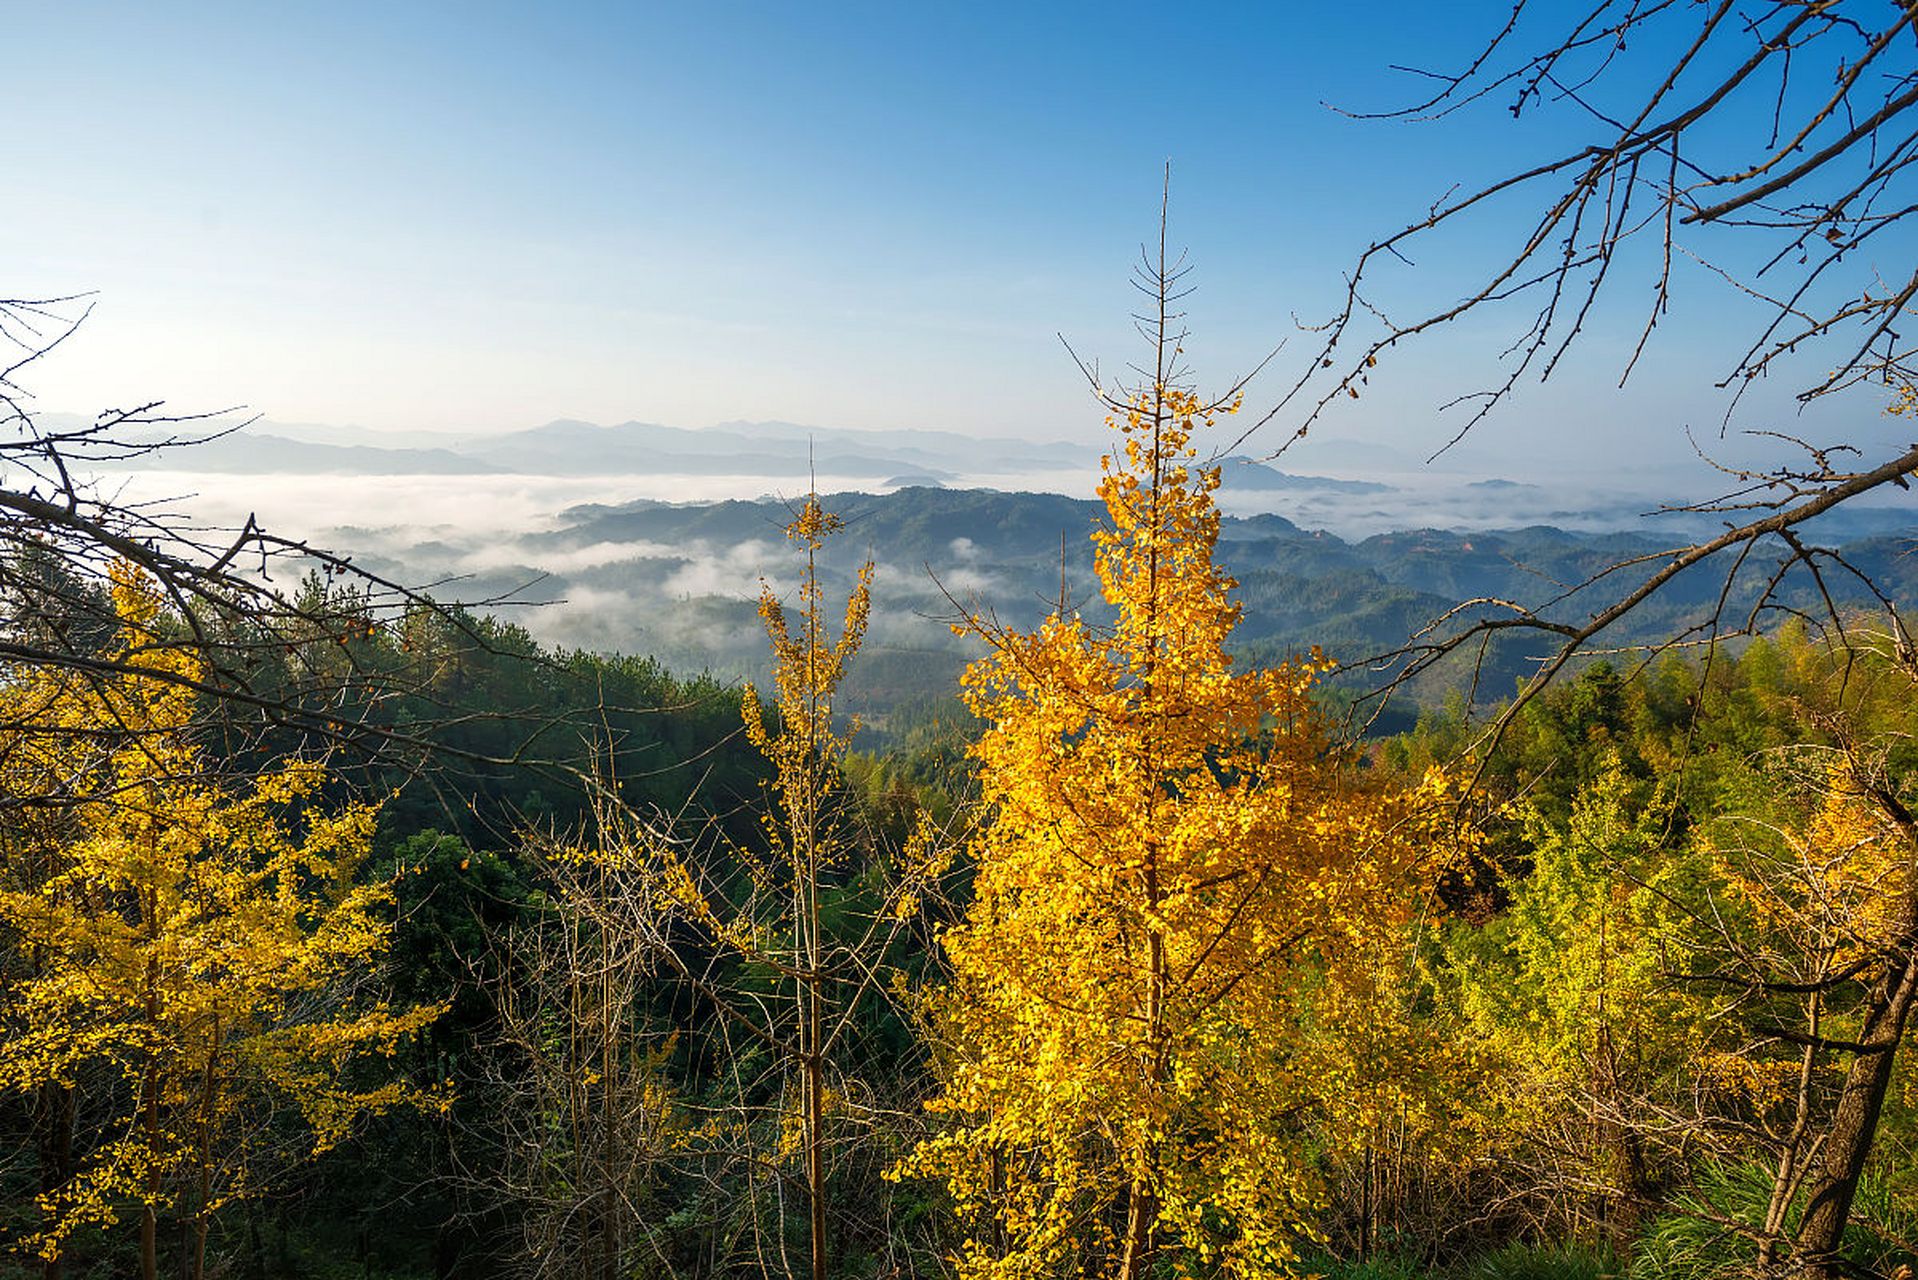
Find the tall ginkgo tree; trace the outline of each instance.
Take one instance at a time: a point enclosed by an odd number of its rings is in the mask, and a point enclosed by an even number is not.
[[[1315,1152],[1360,1145],[1377,1108],[1417,1107],[1416,1091],[1399,1087],[1424,1067],[1414,1039],[1396,1033],[1403,932],[1434,854],[1443,781],[1407,793],[1366,785],[1310,695],[1327,664],[1316,654],[1269,670],[1242,670],[1226,648],[1239,613],[1232,580],[1216,564],[1218,470],[1198,466],[1194,439],[1234,402],[1205,400],[1176,381],[1179,337],[1167,308],[1177,278],[1163,260],[1144,282],[1159,301],[1151,381],[1134,393],[1106,397],[1118,439],[1100,486],[1108,521],[1093,534],[1099,583],[1117,621],[1101,627],[1063,606],[1029,635],[974,621],[992,653],[966,673],[965,697],[988,727],[973,751],[990,817],[975,841],[976,895],[966,919],[943,935],[951,979],[928,1003],[944,1085],[931,1107],[949,1123],[896,1171],[942,1178],[970,1228],[959,1269],[975,1278],[1094,1273],[1137,1280],[1162,1261],[1240,1277],[1281,1274],[1292,1262],[1317,1191]]]
[[[0,787],[15,804],[38,804],[59,815],[58,839],[39,841],[37,875],[0,879],[0,927],[8,947],[32,961],[3,976],[0,1095],[90,1088],[89,1114],[105,1117],[97,1130],[63,1139],[64,1157],[38,1199],[38,1225],[13,1245],[36,1252],[54,1272],[76,1231],[138,1221],[140,1274],[151,1280],[160,1272],[162,1223],[179,1227],[178,1275],[206,1275],[209,1231],[221,1208],[254,1189],[261,1166],[288,1140],[309,1153],[338,1143],[357,1117],[422,1098],[411,1086],[359,1064],[387,1055],[439,1010],[394,1008],[355,996],[358,982],[383,953],[391,930],[390,888],[361,874],[370,847],[374,810],[365,804],[321,805],[325,768],[299,759],[236,780],[223,777],[192,735],[196,693],[206,674],[186,648],[164,642],[167,623],[153,584],[121,565],[112,592],[121,634],[89,675],[29,666],[0,681]]]

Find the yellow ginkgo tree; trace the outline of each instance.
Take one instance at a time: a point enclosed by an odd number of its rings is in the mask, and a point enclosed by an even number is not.
[[[161,640],[166,621],[150,583],[123,567],[112,585],[121,633],[90,674],[26,667],[0,681],[0,785],[12,802],[40,801],[59,821],[38,823],[37,874],[0,879],[0,926],[13,953],[31,960],[6,974],[0,1092],[27,1097],[50,1087],[88,1089],[86,1114],[104,1119],[71,1139],[59,1178],[44,1180],[36,1226],[11,1243],[56,1265],[76,1231],[138,1220],[141,1275],[158,1275],[162,1222],[179,1227],[180,1275],[204,1275],[209,1229],[222,1206],[248,1193],[269,1148],[293,1141],[309,1154],[339,1142],[356,1118],[422,1097],[387,1071],[365,1069],[436,1015],[437,1008],[396,1009],[354,994],[385,951],[392,923],[389,886],[362,876],[375,814],[367,804],[320,805],[325,768],[298,760],[236,780],[220,777],[192,734],[196,693],[206,675],[187,649]]]
[[[1234,403],[1208,402],[1174,382],[1178,346],[1164,307],[1172,280],[1160,270],[1157,361],[1142,391],[1107,398],[1118,440],[1099,487],[1109,522],[1093,534],[1100,586],[1117,619],[1106,628],[1063,606],[1029,635],[974,621],[992,652],[965,676],[966,700],[988,727],[973,749],[990,818],[975,841],[976,897],[964,921],[943,934],[950,979],[927,1003],[943,1087],[931,1107],[947,1123],[895,1172],[943,1179],[970,1231],[957,1263],[966,1276],[1149,1275],[1158,1267],[1243,1276],[1282,1274],[1292,1263],[1317,1193],[1318,1155],[1360,1145],[1381,1108],[1417,1108],[1417,1090],[1405,1087],[1426,1066],[1399,1013],[1404,931],[1435,853],[1440,780],[1413,793],[1368,786],[1310,697],[1325,664],[1316,654],[1273,669],[1242,670],[1226,649],[1239,613],[1231,580],[1216,564],[1218,470],[1199,466],[1192,438]]]

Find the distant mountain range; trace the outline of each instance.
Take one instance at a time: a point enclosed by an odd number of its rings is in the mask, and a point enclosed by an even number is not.
[[[565,646],[655,654],[677,668],[763,679],[767,646],[752,604],[762,580],[790,589],[797,561],[780,534],[791,507],[771,500],[684,504],[644,501],[577,506],[562,513],[557,528],[513,538],[411,544],[362,529],[351,534],[369,566],[413,577],[466,574],[462,587],[486,595],[514,590],[536,605],[521,618],[533,630]],[[1269,513],[1221,520],[1220,557],[1237,579],[1245,614],[1235,640],[1249,661],[1275,662],[1316,644],[1346,662],[1385,653],[1462,601],[1498,599],[1549,607],[1562,620],[1582,618],[1655,566],[1655,559],[1582,591],[1570,589],[1612,565],[1656,554],[1671,544],[1641,533],[1582,534],[1549,527],[1466,533],[1421,528],[1349,541]],[[850,685],[854,701],[879,726],[893,709],[949,694],[974,647],[953,637],[946,623],[966,611],[987,611],[1007,625],[1028,627],[1061,603],[1099,621],[1108,614],[1096,591],[1088,535],[1104,512],[1099,503],[1055,495],[916,487],[887,494],[839,493],[825,500],[846,522],[822,563],[830,594],[845,594],[859,561],[871,555],[879,564],[871,629]],[[1619,642],[1669,637],[1716,605],[1730,560],[1686,574],[1634,616]],[[1918,566],[1909,537],[1880,534],[1847,542],[1842,554],[1900,599],[1918,594]],[[1530,668],[1539,644],[1492,650],[1478,674],[1489,696],[1505,695]],[[1777,563],[1754,555],[1741,569],[1730,594],[1728,616],[1740,617]],[[1815,583],[1787,574],[1781,599],[1803,608],[1815,604]],[[1463,669],[1427,678],[1416,693],[1437,700]]]
[[[364,429],[256,423],[188,443],[179,443],[115,464],[116,471],[160,470],[222,474],[270,474],[426,476],[501,474],[552,476],[664,475],[757,477],[779,479],[817,475],[846,479],[873,478],[882,486],[944,485],[969,474],[1088,474],[1096,469],[1099,449],[1061,441],[978,438],[938,431],[822,428],[782,422],[731,421],[701,430],[632,421],[610,426],[560,419],[541,426],[496,435],[404,434],[388,445]],[[1252,458],[1236,455],[1220,461],[1227,490],[1374,494],[1393,490],[1385,483],[1281,472]]]
[[[872,629],[854,680],[855,696],[877,720],[918,699],[948,696],[970,651],[943,623],[965,609],[988,610],[1012,626],[1029,626],[1058,603],[1101,617],[1087,538],[1103,509],[1085,498],[1097,476],[1099,450],[1086,445],[915,431],[857,431],[772,422],[731,422],[700,430],[633,422],[609,426],[564,420],[501,435],[408,435],[380,445],[368,431],[261,423],[196,444],[162,450],[119,470],[165,472],[151,483],[207,503],[235,523],[254,510],[273,527],[318,539],[399,580],[451,582],[446,592],[476,599],[515,592],[532,606],[519,618],[544,639],[567,646],[657,655],[676,668],[763,676],[767,648],[752,606],[762,580],[790,588],[795,563],[781,536],[791,503],[762,495],[804,493],[817,478],[848,527],[825,562],[832,591],[849,591],[857,560],[870,553],[880,564]],[[1221,557],[1238,579],[1245,614],[1237,640],[1249,660],[1274,661],[1316,644],[1348,662],[1388,651],[1461,602],[1495,599],[1550,606],[1566,621],[1587,616],[1652,558],[1590,590],[1572,590],[1602,569],[1723,528],[1723,516],[1659,510],[1654,494],[1592,490],[1577,476],[1549,485],[1454,473],[1389,471],[1341,476],[1289,473],[1247,456],[1223,459]],[[1908,555],[1918,520],[1904,494],[1891,505],[1844,504],[1809,530],[1901,600],[1918,599],[1918,559]],[[1708,565],[1684,577],[1635,614],[1622,642],[1669,637],[1716,604],[1725,579]],[[1527,670],[1534,651],[1517,642],[1491,651],[1480,673],[1484,687],[1503,694]],[[1755,598],[1776,559],[1752,556],[1725,601],[1731,616]],[[1812,607],[1817,588],[1796,569],[1784,578],[1784,601]],[[1420,695],[1436,698],[1456,672],[1428,679]],[[286,529],[301,510],[317,514],[315,527]]]
[[[215,477],[368,477],[397,482],[411,478],[474,477],[506,484],[515,477],[538,477],[554,508],[613,495],[689,500],[799,493],[811,486],[884,492],[908,488],[995,488],[1089,495],[1096,481],[1100,449],[1089,444],[916,430],[855,430],[780,422],[725,422],[702,430],[633,421],[611,426],[559,419],[537,427],[497,434],[377,433],[365,429],[255,421],[237,430],[102,465],[105,471]],[[1642,480],[1565,475],[1537,484],[1410,463],[1389,446],[1348,439],[1311,456],[1342,459],[1335,475],[1280,468],[1242,453],[1222,458],[1221,506],[1231,514],[1279,513],[1302,525],[1357,538],[1419,524],[1458,529],[1493,529],[1542,524],[1591,532],[1643,527],[1646,512],[1688,506],[1699,494],[1647,492]],[[1909,518],[1906,507],[1845,505],[1840,516],[1850,537],[1902,528]],[[1661,514],[1660,525],[1699,533],[1719,526],[1711,513]],[[354,494],[340,491],[328,497],[350,513]],[[375,504],[384,518],[397,508],[384,495]],[[1678,478],[1662,473],[1655,483],[1678,488]],[[56,426],[82,423],[47,415]]]
[[[1067,443],[974,438],[930,431],[858,431],[773,422],[732,422],[701,430],[634,422],[609,426],[559,419],[538,427],[495,435],[443,436],[426,446],[418,434],[401,438],[413,442],[386,446],[370,443],[368,432],[297,425],[280,433],[272,423],[257,423],[195,443],[172,446],[122,464],[115,469],[257,474],[430,475],[515,474],[548,476],[665,475],[735,475],[785,478],[815,474],[847,478],[905,475],[945,481],[989,459],[994,469],[1009,472],[1039,472],[1096,467],[1097,450]]]

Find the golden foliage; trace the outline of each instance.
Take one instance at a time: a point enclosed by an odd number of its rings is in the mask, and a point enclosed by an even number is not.
[[[1284,1273],[1318,1190],[1306,1134],[1320,1147],[1357,1146],[1380,1108],[1418,1105],[1402,1084],[1420,1068],[1414,1038],[1367,1030],[1402,1024],[1392,961],[1431,863],[1442,777],[1407,795],[1364,785],[1308,695],[1327,665],[1318,653],[1271,670],[1237,670],[1225,647],[1238,615],[1233,582],[1216,564],[1218,470],[1197,468],[1190,439],[1215,413],[1188,392],[1163,385],[1134,399],[1100,487],[1111,525],[1094,533],[1098,579],[1118,619],[1108,632],[1062,610],[1029,635],[974,623],[994,651],[965,675],[966,699],[989,728],[973,750],[992,818],[976,841],[976,899],[965,922],[943,935],[953,980],[932,1002],[945,1088],[931,1106],[951,1123],[896,1171],[943,1178],[974,1232],[961,1263],[967,1276],[1037,1276],[1075,1268],[1139,1275],[1154,1254],[1242,1277]]]
[[[1755,934],[1752,945],[1787,956],[1811,957],[1822,972],[1843,970],[1873,959],[1898,928],[1898,913],[1908,891],[1910,870],[1906,836],[1878,798],[1861,784],[1850,756],[1837,753],[1815,772],[1817,781],[1800,800],[1803,809],[1782,822],[1725,824],[1702,841],[1726,887],[1728,897],[1748,910]]]
[[[118,1114],[66,1184],[40,1198],[41,1226],[21,1244],[50,1258],[84,1224],[110,1225],[129,1209],[189,1215],[202,1224],[223,1204],[249,1191],[241,1117],[263,1093],[298,1110],[314,1152],[338,1143],[359,1116],[424,1099],[407,1084],[349,1081],[348,1065],[368,1055],[386,1056],[440,1011],[355,1003],[345,996],[388,945],[392,898],[387,885],[360,877],[375,823],[372,805],[319,806],[326,770],[298,759],[238,783],[210,776],[210,761],[191,736],[195,690],[205,673],[186,648],[163,642],[161,602],[137,572],[122,565],[112,582],[121,635],[100,676],[37,668],[17,670],[0,686],[0,789],[59,815],[38,825],[40,861],[33,875],[9,874],[0,885],[0,925],[30,963],[5,992],[9,1033],[0,1044],[0,1091],[15,1094],[87,1081],[112,1096]]]
[[[807,564],[799,589],[800,613],[796,630],[770,583],[762,588],[759,610],[774,653],[778,724],[770,729],[756,689],[748,684],[741,703],[747,737],[775,769],[771,787],[778,800],[761,819],[770,847],[779,851],[795,881],[812,882],[832,846],[820,840],[822,809],[852,732],[836,733],[832,724],[834,699],[848,662],[861,644],[869,615],[873,563],[869,560],[858,570],[857,583],[846,604],[839,638],[828,636],[816,559],[827,537],[841,528],[840,517],[825,511],[816,494],[811,494],[784,532],[805,553]]]

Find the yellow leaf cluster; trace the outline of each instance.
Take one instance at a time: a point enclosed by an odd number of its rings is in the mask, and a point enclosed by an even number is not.
[[[1399,940],[1432,860],[1444,779],[1407,794],[1366,785],[1309,696],[1326,663],[1318,653],[1270,670],[1239,670],[1225,647],[1239,613],[1232,581],[1216,564],[1218,470],[1199,468],[1190,440],[1213,413],[1185,390],[1163,385],[1134,399],[1100,487],[1110,523],[1093,535],[1101,590],[1118,615],[1110,630],[1059,613],[1028,635],[978,627],[994,651],[965,675],[966,700],[989,727],[974,749],[991,818],[976,840],[976,899],[965,921],[943,935],[953,979],[931,1002],[944,1060],[944,1092],[931,1104],[950,1124],[895,1171],[943,1178],[976,1232],[961,1261],[965,1275],[1014,1277],[1077,1270],[1137,1273],[1144,1254],[1197,1260],[1226,1275],[1280,1275],[1291,1265],[1316,1189],[1305,1126],[1331,1119],[1314,1140],[1339,1145],[1339,1120],[1360,1121],[1375,1070],[1355,1057],[1346,1030],[1394,1016],[1396,996],[1379,957]]]
[[[243,779],[220,778],[193,735],[195,689],[206,675],[188,649],[168,642],[159,598],[138,573],[122,565],[111,584],[122,633],[100,676],[43,668],[15,670],[0,687],[0,791],[42,805],[41,816],[8,832],[13,850],[0,880],[0,925],[26,963],[6,984],[7,1035],[0,1043],[0,1094],[88,1083],[97,1107],[102,1089],[119,1112],[68,1182],[40,1198],[41,1223],[21,1244],[51,1258],[84,1223],[111,1224],[132,1206],[204,1220],[250,1185],[238,1152],[240,1115],[265,1092],[292,1103],[304,1117],[316,1150],[338,1143],[357,1117],[423,1098],[407,1085],[348,1083],[347,1065],[368,1054],[387,1056],[439,1011],[356,1004],[350,990],[384,952],[390,932],[390,889],[359,877],[373,833],[373,806],[319,807],[325,768],[299,759]]]
[[[1870,956],[1897,930],[1900,906],[1908,889],[1911,873],[1906,838],[1886,808],[1863,788],[1844,759],[1829,764],[1812,806],[1798,822],[1774,830],[1779,848],[1762,857],[1734,842],[1723,849],[1712,846],[1727,887],[1751,909],[1755,920],[1768,930],[1798,936],[1797,945],[1808,953],[1825,955],[1827,967],[1838,970]]]

